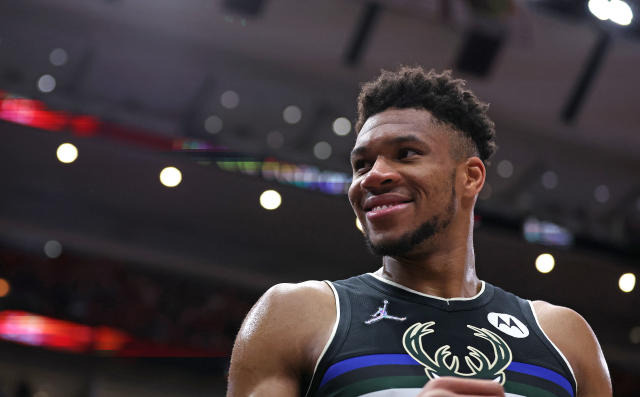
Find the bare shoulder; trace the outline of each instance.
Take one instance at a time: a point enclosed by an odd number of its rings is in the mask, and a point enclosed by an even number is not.
[[[566,307],[554,305],[544,301],[533,301],[532,303],[537,317],[544,332],[565,356],[573,369],[578,385],[578,397],[612,396],[610,377],[605,359],[595,334],[585,319],[575,311]]]
[[[312,280],[294,284],[284,283],[273,286],[261,297],[248,314],[237,338],[253,338],[256,332],[263,333],[269,333],[270,337],[279,340],[281,335],[283,340],[289,343],[294,336],[305,338],[311,337],[318,333],[318,327],[322,328],[333,325],[336,313],[334,296],[332,291],[326,282]]]
[[[319,281],[308,281],[297,284],[279,284],[272,287],[258,300],[245,319],[236,339],[232,355],[229,379],[229,395],[295,395],[300,393],[301,383],[313,370],[316,361],[330,336],[336,317],[335,299],[332,291],[327,283]]]

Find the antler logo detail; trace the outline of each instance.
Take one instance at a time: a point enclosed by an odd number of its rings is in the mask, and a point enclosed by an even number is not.
[[[422,337],[435,332],[432,327],[436,323],[433,321],[425,323],[415,323],[404,332],[403,339],[403,346],[410,356],[422,364],[428,377],[432,379],[442,376],[460,376],[491,380],[504,385],[506,378],[504,371],[512,361],[512,353],[506,342],[499,336],[488,329],[475,327],[471,325],[466,326],[474,331],[474,336],[487,340],[492,345],[494,358],[490,360],[482,351],[472,346],[467,346],[469,353],[464,359],[471,372],[459,372],[459,358],[451,353],[449,345],[442,346],[437,349],[433,358],[427,354],[423,347]]]

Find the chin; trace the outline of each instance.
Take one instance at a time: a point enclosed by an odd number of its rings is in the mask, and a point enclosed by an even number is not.
[[[377,246],[382,246],[393,245],[397,244],[408,236],[411,235],[411,231],[398,232],[394,231],[386,231],[382,232],[378,232],[366,233],[365,237],[369,244]]]
[[[406,236],[402,236],[397,238],[386,238],[370,239],[369,237],[365,237],[365,241],[369,249],[374,255],[383,256],[401,256],[410,253],[413,249],[415,245],[411,240],[406,238]]]
[[[424,244],[425,242],[430,241],[437,235],[444,231],[452,219],[448,218],[443,221],[436,217],[434,217],[421,225],[414,230],[394,233],[389,232],[385,233],[367,233],[365,236],[366,243],[372,253],[381,256],[401,256],[409,254],[417,247]]]

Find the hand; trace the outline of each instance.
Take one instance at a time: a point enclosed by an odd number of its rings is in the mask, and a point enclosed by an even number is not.
[[[499,397],[505,397],[503,386],[495,382],[487,380],[482,380],[466,378],[448,377],[441,377],[429,381],[421,391],[417,397],[474,397],[478,396]]]

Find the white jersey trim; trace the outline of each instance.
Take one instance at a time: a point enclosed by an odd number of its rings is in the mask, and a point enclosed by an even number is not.
[[[387,279],[373,273],[367,273],[380,281],[418,295],[447,302],[452,301],[468,301],[476,299],[484,293],[485,289],[485,282],[481,280],[481,288],[479,292],[475,295],[471,297],[462,297],[444,298],[437,296],[427,294],[414,290],[403,285]]]
[[[389,389],[381,390],[360,395],[359,397],[414,397],[419,394],[422,389],[420,388],[398,388],[396,389]],[[519,394],[505,393],[505,397],[527,397]]]
[[[358,396],[361,397],[414,397],[418,395],[422,389],[420,388],[396,388],[394,389],[387,389],[366,393]]]
[[[571,365],[568,360],[562,352],[549,337],[544,330],[540,324],[534,307],[531,300],[526,300],[529,304],[535,320],[538,327],[546,338],[550,343],[554,347],[565,363],[569,369],[573,378],[576,389],[576,397],[578,394],[578,383]]]
[[[332,291],[335,299],[336,313],[336,319],[331,334],[322,351],[316,362],[313,373],[306,392],[304,396],[308,396],[314,381],[318,367],[326,352],[333,341],[337,332],[338,327],[340,319],[340,310],[339,297],[337,291],[331,281],[325,280],[324,282],[328,284]]]

